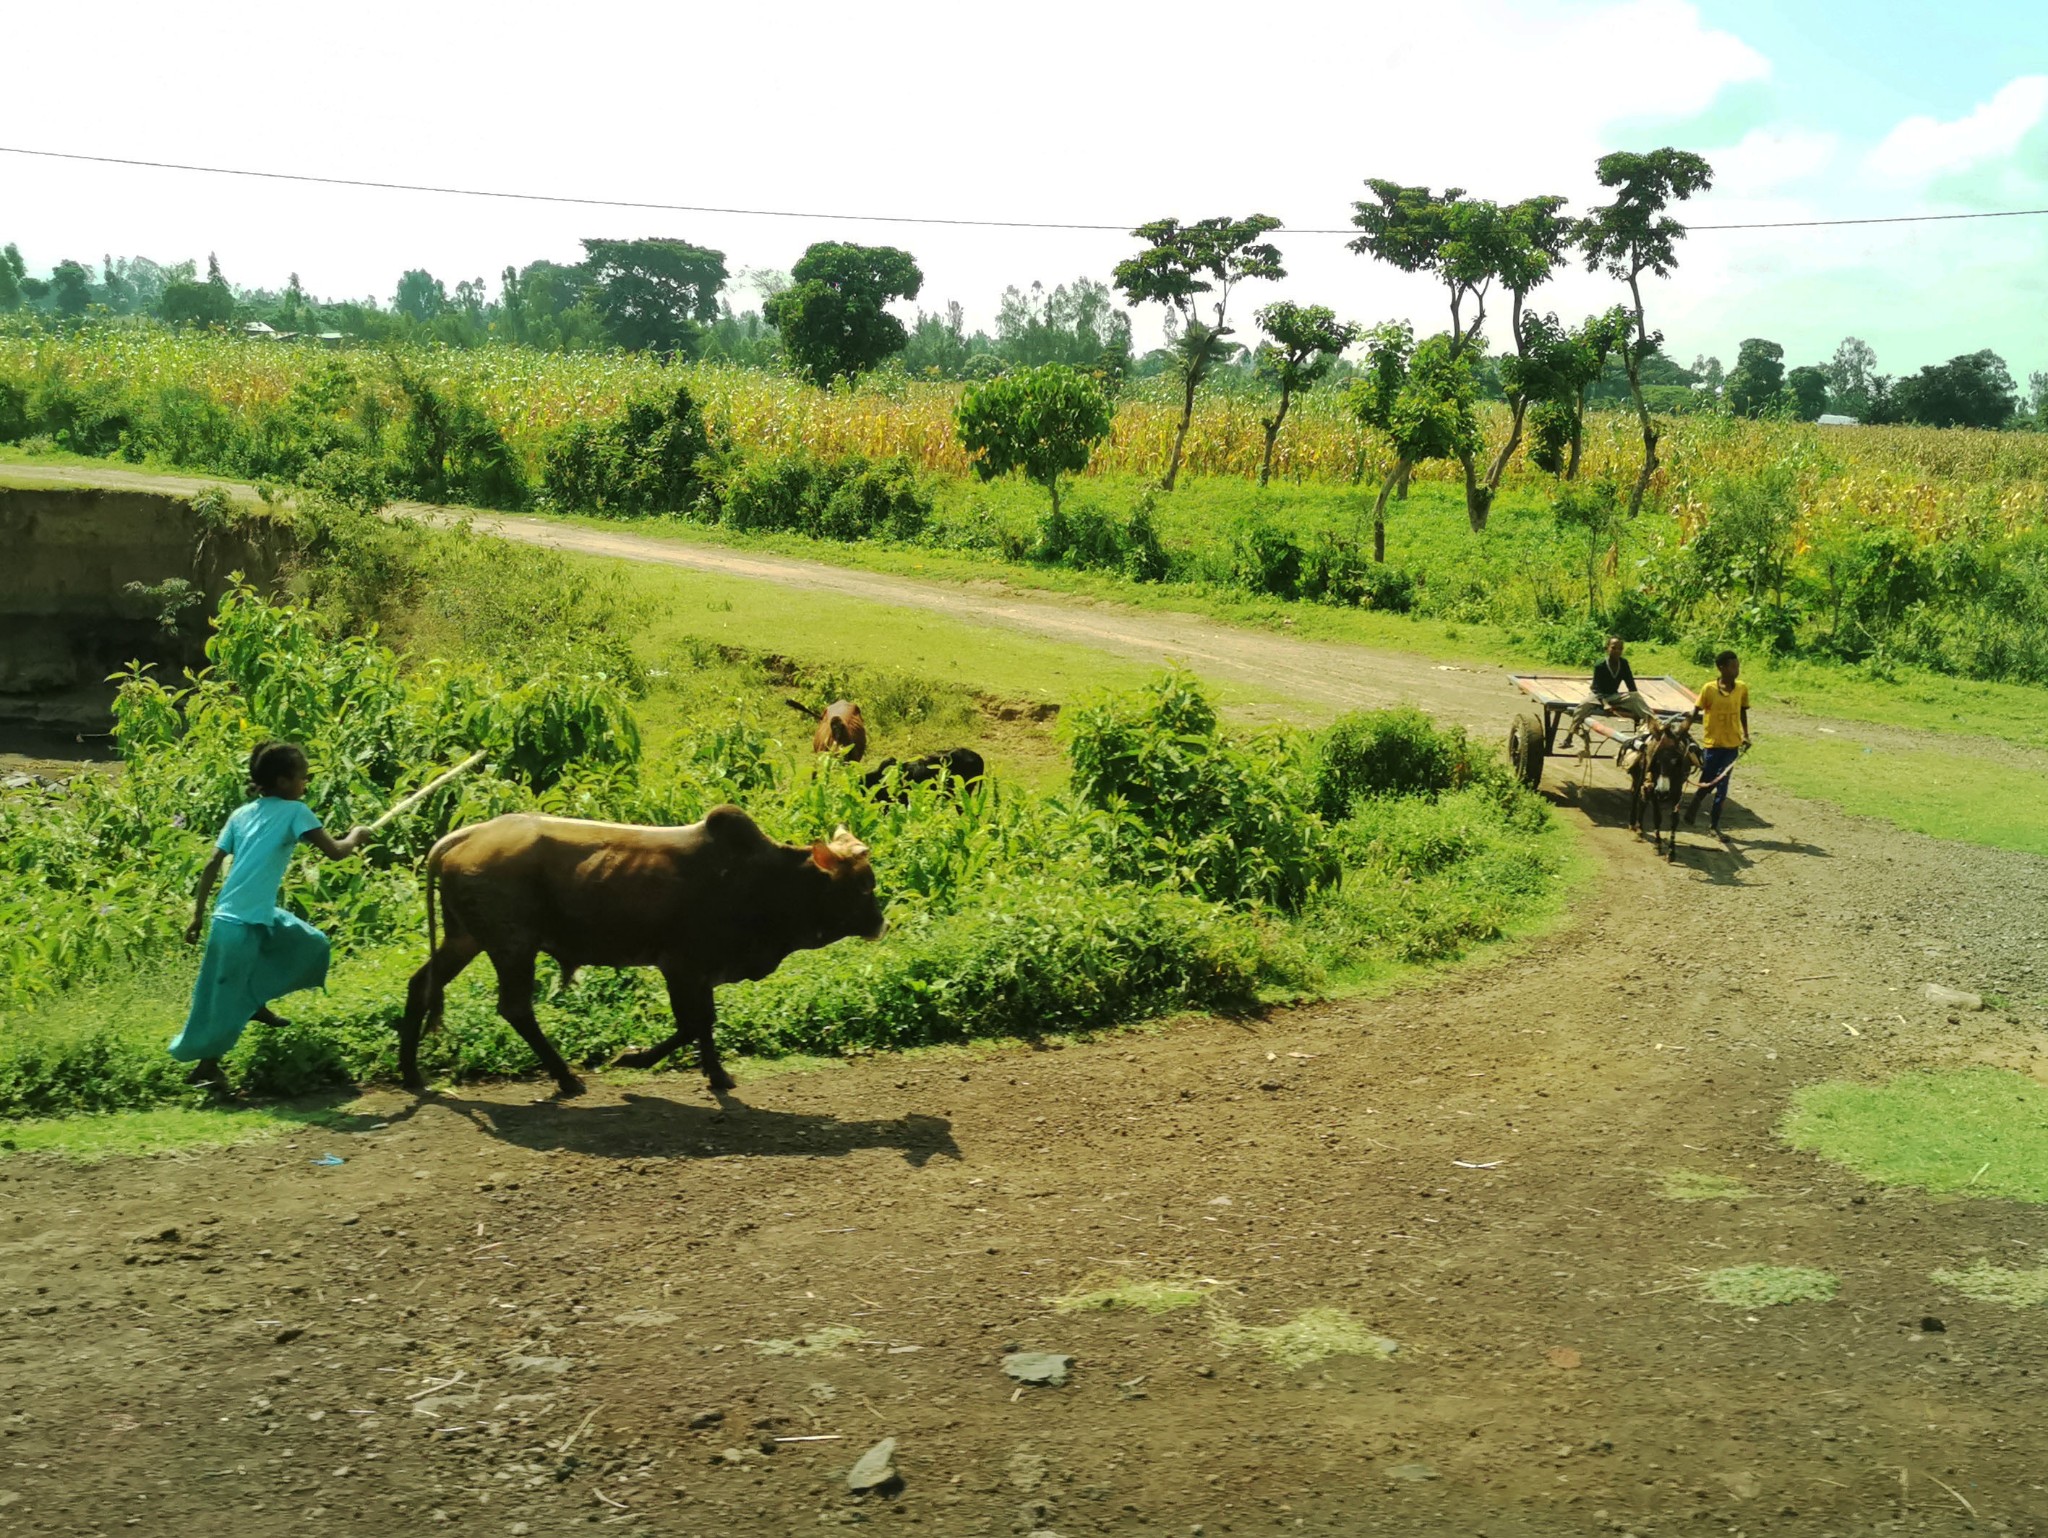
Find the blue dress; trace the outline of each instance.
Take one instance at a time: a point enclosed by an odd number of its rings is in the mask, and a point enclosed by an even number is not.
[[[188,1019],[168,1050],[180,1062],[219,1057],[233,1048],[253,1014],[276,997],[325,984],[331,948],[326,935],[276,905],[277,894],[298,840],[322,823],[303,802],[262,796],[235,810],[215,845],[232,860],[214,910]]]

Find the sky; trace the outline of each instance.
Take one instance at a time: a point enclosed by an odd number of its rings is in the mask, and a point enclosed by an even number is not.
[[[104,3],[85,33],[65,7],[17,7],[9,17],[0,146],[573,196],[766,209],[1114,224],[1115,231],[965,229],[877,222],[635,211],[335,188],[0,156],[0,230],[40,273],[64,257],[218,258],[233,283],[388,299],[401,270],[424,266],[450,285],[535,259],[576,260],[579,236],[677,237],[724,251],[730,269],[787,269],[814,239],[902,245],[920,261],[925,309],[961,301],[971,323],[990,327],[1004,286],[1108,276],[1143,220],[1263,212],[1285,220],[1286,280],[1247,285],[1232,303],[1241,335],[1257,306],[1283,296],[1368,323],[1396,317],[1439,330],[1447,319],[1438,289],[1348,252],[1341,233],[1369,175],[1507,199],[1555,191],[1581,209],[1600,197],[1593,164],[1607,150],[1673,144],[1708,157],[1716,185],[1678,212],[1691,225],[2048,207],[2048,6],[2029,0],[1479,0],[1221,5],[1206,0],[985,3],[523,5]],[[2048,216],[1923,225],[1692,233],[1676,273],[1645,296],[1672,356],[1733,358],[1746,336],[1780,341],[1790,364],[1825,361],[1843,336],[1863,337],[1890,374],[1991,346],[2019,378],[2048,366]],[[1539,298],[1568,320],[1615,302],[1608,280],[1572,271]],[[1157,311],[1137,317],[1141,345],[1158,337]]]

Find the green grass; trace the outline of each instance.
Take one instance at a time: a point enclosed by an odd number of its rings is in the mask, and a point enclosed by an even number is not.
[[[1117,1309],[1130,1309],[1153,1314],[1163,1313],[1200,1305],[1216,1284],[1196,1281],[1176,1282],[1135,1278],[1104,1280],[1092,1286],[1087,1284],[1051,1301],[1059,1312]]]
[[[2003,1304],[2015,1308],[2028,1308],[2048,1304],[2048,1266],[2021,1270],[1998,1267],[1986,1260],[1980,1259],[1964,1270],[1944,1269],[1932,1273],[1932,1280],[1975,1301]]]
[[[1225,1350],[1248,1348],[1258,1350],[1284,1369],[1295,1369],[1338,1356],[1368,1357],[1383,1360],[1393,1355],[1399,1344],[1373,1331],[1341,1309],[1314,1307],[1281,1324],[1272,1326],[1250,1326],[1219,1312],[1214,1321],[1213,1332],[1218,1345]]]
[[[209,1108],[171,1105],[144,1110],[10,1121],[0,1125],[0,1154],[54,1153],[78,1162],[97,1162],[114,1156],[141,1156],[182,1149],[242,1145],[287,1133],[314,1130],[346,1134],[368,1129],[372,1118],[348,1113],[331,1104]]]
[[[1755,1198],[1759,1194],[1735,1178],[1681,1169],[1668,1172],[1662,1180],[1660,1193],[1665,1199],[1683,1201],[1704,1201],[1715,1200],[1738,1201]]]
[[[1810,1301],[1828,1301],[1837,1295],[1840,1281],[1831,1272],[1809,1267],[1781,1267],[1759,1264],[1750,1264],[1720,1269],[1709,1274],[1700,1282],[1702,1295],[1710,1302],[1735,1307],[1756,1308]]]
[[[1794,1146],[1845,1166],[1872,1182],[1942,1193],[1960,1192],[2048,1204],[2048,1088],[2011,1071],[1990,1067],[1973,1067],[1949,1071],[1906,1074],[1881,1085],[1834,1081],[1807,1086],[1795,1096],[1794,1109],[1780,1131]]]
[[[1738,772],[1736,785],[1753,762],[1766,780],[1797,795],[1829,802],[1853,814],[1877,818],[1934,837],[2005,848],[2038,855],[2048,854],[2048,777],[2042,770],[1972,753],[1935,748],[1891,749],[1803,736],[1768,739]]]

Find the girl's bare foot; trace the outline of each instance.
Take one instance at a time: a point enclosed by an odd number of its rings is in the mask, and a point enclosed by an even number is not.
[[[234,1099],[234,1092],[218,1058],[207,1058],[197,1062],[187,1076],[187,1083],[206,1089],[210,1098],[218,1101]]]

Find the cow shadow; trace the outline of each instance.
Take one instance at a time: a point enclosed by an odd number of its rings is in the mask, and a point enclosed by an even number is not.
[[[827,1114],[767,1110],[750,1107],[727,1094],[717,1106],[697,1104],[626,1092],[616,1104],[548,1101],[524,1104],[435,1095],[432,1102],[465,1117],[487,1137],[537,1152],[564,1151],[612,1159],[663,1158],[709,1159],[726,1155],[836,1157],[875,1148],[899,1150],[908,1164],[920,1168],[935,1156],[965,1159],[946,1118],[913,1113],[894,1118],[849,1121]]]

